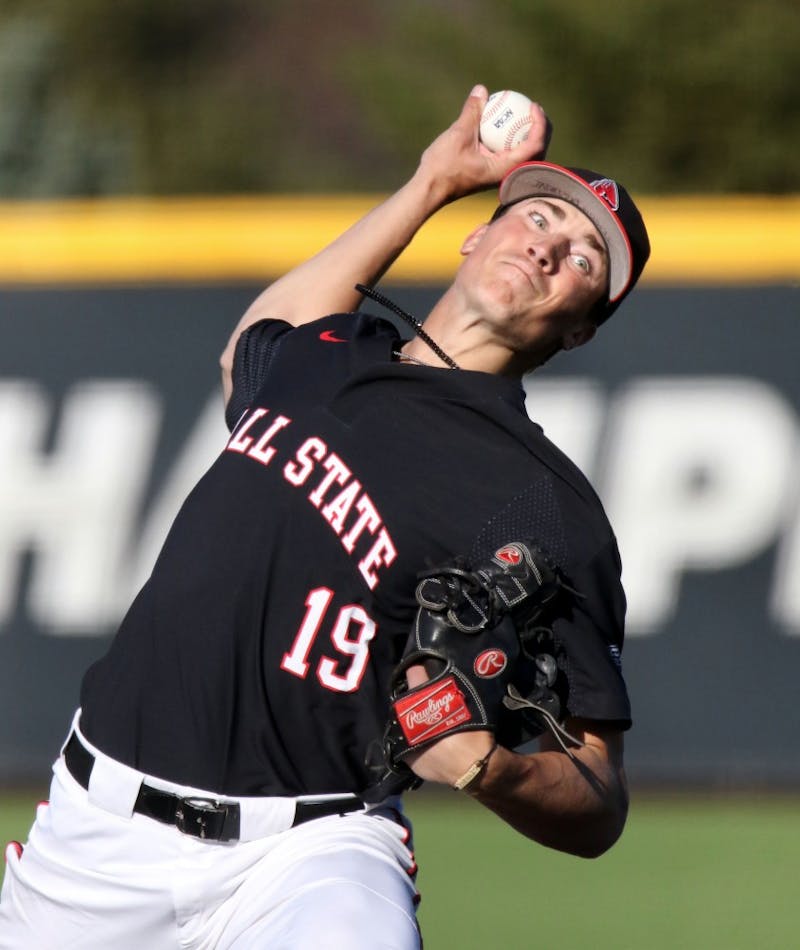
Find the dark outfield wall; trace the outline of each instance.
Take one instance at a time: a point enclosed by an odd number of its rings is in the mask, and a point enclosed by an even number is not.
[[[800,293],[796,287],[756,289],[642,289],[589,347],[555,359],[529,386],[529,411],[593,478],[620,537],[629,601],[629,634],[623,659],[636,713],[627,754],[634,782],[670,781],[721,784],[800,782],[800,758],[795,754],[800,643],[800,512],[797,489],[800,326]],[[216,356],[256,287],[0,291],[0,776],[7,780],[44,779],[76,704],[82,671],[106,648],[115,623],[146,574],[179,501],[224,440]],[[423,315],[435,292],[404,288],[395,293],[398,301]]]

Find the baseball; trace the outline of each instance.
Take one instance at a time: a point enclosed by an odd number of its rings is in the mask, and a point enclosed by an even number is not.
[[[479,133],[481,142],[489,149],[494,152],[512,148],[527,139],[532,122],[531,113],[532,100],[520,93],[508,89],[491,94],[482,114]]]

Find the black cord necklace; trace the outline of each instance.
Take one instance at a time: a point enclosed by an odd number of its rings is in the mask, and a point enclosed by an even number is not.
[[[405,311],[378,291],[359,283],[354,286],[356,290],[390,310],[409,324],[414,330],[417,336],[451,369],[460,369],[457,363],[436,344],[423,328],[421,322],[415,317]]]

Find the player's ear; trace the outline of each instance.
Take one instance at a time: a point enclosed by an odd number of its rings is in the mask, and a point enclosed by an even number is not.
[[[478,244],[490,225],[485,223],[476,228],[467,236],[462,244],[460,252],[463,256],[468,256]]]

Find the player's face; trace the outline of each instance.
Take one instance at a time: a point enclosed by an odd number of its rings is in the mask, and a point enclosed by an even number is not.
[[[490,225],[479,228],[467,240],[461,250],[467,257],[456,278],[471,307],[506,340],[511,349],[518,353],[567,348],[583,343],[593,334],[592,307],[605,295],[608,279],[608,261],[604,242],[592,222],[574,206],[562,200],[548,197],[526,199],[510,207],[503,216]]]

